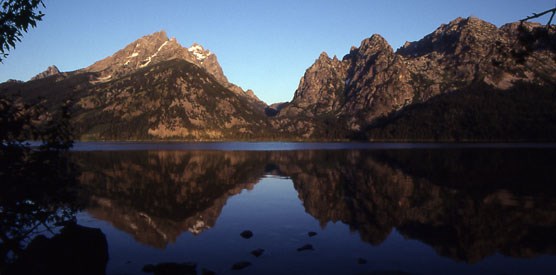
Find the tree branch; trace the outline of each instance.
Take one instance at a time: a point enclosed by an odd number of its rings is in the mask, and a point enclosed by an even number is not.
[[[520,20],[521,23],[532,19],[541,17],[547,14],[552,13],[552,14],[547,24],[545,25],[548,27],[550,27],[553,19],[556,13],[556,8],[553,8],[537,14],[538,13],[533,13],[533,15],[529,16],[524,19]]]

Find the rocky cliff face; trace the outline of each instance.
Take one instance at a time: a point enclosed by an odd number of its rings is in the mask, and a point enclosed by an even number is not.
[[[187,50],[195,57],[195,61],[202,67],[214,76],[219,82],[224,84],[228,83],[228,79],[225,76],[215,54],[205,49],[200,44],[195,43]]]
[[[369,122],[376,117],[392,110],[396,110],[410,103],[413,92],[413,88],[408,84],[406,80],[409,74],[403,62],[393,51],[384,38],[378,35],[373,35],[370,39],[363,40],[359,48],[352,49],[349,54],[344,57],[344,61],[349,64],[348,75],[346,80],[346,92],[347,99],[340,111],[344,116],[351,116],[351,128],[357,130],[359,129],[356,123],[359,120]]]
[[[316,61],[305,73],[299,84],[299,88],[295,91],[294,99],[280,112],[280,116],[298,116],[303,115],[309,117],[313,117],[331,112],[339,108],[343,100],[343,91],[345,87],[343,80],[346,76],[346,66],[335,57],[331,59],[324,51]]]
[[[479,19],[471,17],[466,19],[458,18],[442,26],[419,41],[407,43],[395,52],[381,36],[375,35],[362,41],[358,48],[354,47],[341,61],[327,59],[323,54],[307,71],[302,79],[291,103],[282,109],[277,116],[285,118],[300,116],[313,117],[332,114],[352,131],[358,131],[378,118],[397,111],[408,105],[423,102],[437,95],[467,89],[474,84],[483,83],[497,90],[506,90],[522,82],[538,85],[555,85],[556,73],[556,50],[554,46],[554,31],[532,23],[516,23],[508,24],[500,28]],[[316,126],[309,126],[307,132],[313,132]]]
[[[520,40],[520,36],[543,27],[537,24],[524,23],[520,34],[520,23],[506,24],[500,28],[479,19],[471,17],[466,19],[459,18],[446,25],[442,25],[434,32],[417,42],[407,43],[397,53],[407,60],[407,66],[412,75],[410,84],[417,88],[416,100],[422,101],[440,93],[459,90],[475,82],[482,82],[499,89],[506,90],[510,88],[520,81],[539,83],[553,82],[556,72],[554,65],[556,53],[549,49],[550,41],[538,40],[539,47],[531,48],[529,57],[519,56],[524,46]]]

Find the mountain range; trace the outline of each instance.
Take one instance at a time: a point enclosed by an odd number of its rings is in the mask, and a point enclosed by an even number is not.
[[[43,98],[51,112],[63,104],[70,103],[72,114],[71,121],[77,137],[83,140],[274,140],[278,139],[311,140],[342,140],[346,139],[424,141],[556,141],[556,60],[556,30],[534,23],[510,23],[499,28],[478,18],[456,18],[417,42],[408,42],[396,51],[378,33],[364,40],[341,59],[323,52],[300,80],[299,86],[290,102],[268,105],[257,98],[252,90],[246,91],[228,81],[214,53],[197,44],[185,48],[162,31],[138,39],[112,55],[85,68],[70,72],[61,72],[53,65],[27,82],[11,81],[0,84],[0,93],[4,95],[19,94],[31,103]]]

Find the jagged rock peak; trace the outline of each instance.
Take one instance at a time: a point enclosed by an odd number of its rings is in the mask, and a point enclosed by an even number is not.
[[[324,50],[319,56],[317,60],[315,61],[327,61],[325,62],[331,61],[335,62],[339,60],[335,54],[331,59],[330,57]]]
[[[160,30],[160,31],[149,34],[142,37],[137,40],[136,42],[143,41],[147,41],[156,44],[161,44],[165,42],[170,40],[167,35],[166,31],[162,30]]]
[[[329,56],[324,50],[323,52],[321,52],[319,56],[311,67],[314,67],[319,68],[323,66],[329,65],[332,61],[332,60]]]
[[[337,65],[341,62],[337,57],[335,54],[331,59],[330,57],[324,50],[315,61],[316,62],[312,65],[315,66],[315,65],[319,66],[325,64],[331,65],[329,64]]]
[[[245,92],[248,96],[257,98],[253,90],[249,89]]]
[[[165,30],[160,30],[160,31],[153,33],[149,35],[144,36],[144,38],[152,38],[154,39],[166,41],[169,40],[167,34]]]
[[[112,55],[104,59],[97,62],[85,69],[86,71],[99,72],[103,72],[104,77],[110,76],[115,77],[115,76],[125,74],[135,70],[155,63],[162,60],[167,60],[178,57],[186,57],[180,51],[181,45],[178,44],[176,40],[169,40],[166,32],[162,30],[142,37],[134,41]]]
[[[389,48],[390,46],[386,39],[381,36],[382,35],[377,34],[373,34],[371,37],[366,39],[362,40],[359,50],[365,49],[368,48]]]
[[[208,57],[212,55],[212,54],[213,53],[208,50],[204,49],[204,47],[203,46],[196,43],[193,43],[191,47],[188,48],[188,51],[193,54],[198,61],[202,62]]]
[[[447,24],[443,24],[432,33],[433,36],[444,36],[449,35],[452,33],[460,33],[466,32],[466,35],[470,35],[479,37],[487,35],[491,32],[497,30],[497,27],[493,24],[480,19],[475,17],[471,17],[465,18],[458,17]],[[488,39],[492,37],[482,37],[484,39]]]
[[[317,72],[324,69],[330,70],[331,69],[337,68],[342,66],[341,63],[335,55],[332,59],[325,51],[323,51],[307,71],[310,72]]]
[[[166,32],[164,30],[160,30],[160,31],[150,34],[143,36],[127,46],[126,48],[132,45],[134,45],[134,49],[141,48],[148,48],[149,45],[151,45],[158,49],[158,47],[171,43],[181,47],[181,46],[175,38],[169,39]],[[141,41],[142,42],[146,45],[141,45]]]
[[[217,60],[216,55],[205,49],[200,45],[196,43],[189,48],[183,47],[175,38],[169,39],[165,31],[162,30],[142,37],[129,44],[125,47],[112,55],[82,70],[88,72],[99,72],[96,82],[106,82],[134,72],[139,69],[174,59],[180,59],[196,65],[202,68],[211,74],[224,86],[228,86],[229,84]]]
[[[462,49],[467,45],[471,48],[479,50],[485,46],[484,43],[488,43],[498,36],[498,29],[495,25],[475,17],[462,18],[458,17],[447,24],[443,24],[434,31],[418,41],[414,42],[407,42],[396,52],[405,56],[419,56],[424,54],[433,52],[446,53],[450,54]]]
[[[350,50],[350,53],[344,56],[343,60],[345,61],[349,60],[363,56],[367,56],[368,57],[380,52],[393,53],[393,50],[389,43],[381,35],[377,34],[373,34],[370,38],[365,38],[367,39],[362,40],[359,48],[352,46]]]
[[[519,22],[514,22],[508,23],[503,25],[499,28],[501,31],[514,36],[519,35],[520,30],[525,30],[532,31],[533,29],[540,28],[544,27],[544,25],[540,23],[536,22],[521,22],[517,21]]]
[[[322,52],[316,60],[306,71],[304,75],[301,79],[298,88],[294,94],[294,98],[289,104],[285,104],[279,109],[275,109],[279,117],[294,117],[302,113],[304,116],[313,117],[323,113],[328,113],[341,103],[341,92],[343,89],[346,69],[345,65],[335,56],[331,59],[326,52]],[[310,110],[306,108],[310,106]]]
[[[451,21],[446,25],[443,26],[449,26],[470,27],[495,27],[495,25],[476,17],[472,16],[465,18],[459,17]]]
[[[50,66],[44,71],[31,78],[31,80],[36,80],[41,79],[54,75],[60,74],[60,72],[58,68],[54,65]]]

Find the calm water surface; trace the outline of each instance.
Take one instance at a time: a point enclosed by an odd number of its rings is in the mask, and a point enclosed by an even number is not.
[[[77,215],[77,224],[100,229],[107,238],[109,259],[106,269],[108,274],[144,274],[143,267],[149,264],[195,262],[199,273],[204,269],[220,274],[556,274],[556,148],[551,145],[437,145],[320,143],[203,143],[199,144],[95,143],[79,143],[70,156],[79,168],[79,192],[84,205]],[[247,260],[251,265],[241,270],[231,270],[232,264]],[[245,230],[253,231],[253,237],[245,240],[239,234]],[[256,249],[265,249],[260,258],[249,254]],[[313,250],[297,251],[305,245],[311,245]]]

